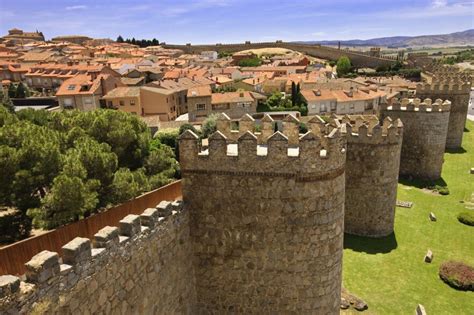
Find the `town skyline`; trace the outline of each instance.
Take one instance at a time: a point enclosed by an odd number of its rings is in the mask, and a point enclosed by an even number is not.
[[[171,43],[230,43],[248,40],[255,41],[308,41],[364,39],[395,36],[414,36],[452,33],[472,28],[473,1],[460,1],[426,0],[389,2],[368,0],[360,1],[337,0],[330,3],[312,3],[308,1],[300,1],[296,4],[287,1],[276,6],[270,1],[199,0],[187,1],[145,1],[137,4],[127,0],[121,1],[96,3],[92,1],[50,1],[41,4],[29,0],[12,3],[0,0],[0,32],[6,33],[8,29],[17,28],[42,31],[48,39],[60,35],[84,35],[96,38],[108,38],[115,39],[119,34],[126,38],[154,38]],[[30,19],[19,19],[26,11],[32,15]],[[236,27],[236,21],[245,21]],[[104,10],[111,13],[104,16]]]

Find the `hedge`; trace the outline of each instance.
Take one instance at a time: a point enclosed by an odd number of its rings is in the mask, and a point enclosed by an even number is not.
[[[460,222],[465,224],[467,225],[474,226],[474,211],[467,211],[459,213],[457,217]]]
[[[442,280],[452,287],[457,289],[462,290],[474,291],[474,268],[461,262],[452,261],[448,261],[440,265],[439,271],[439,275]]]

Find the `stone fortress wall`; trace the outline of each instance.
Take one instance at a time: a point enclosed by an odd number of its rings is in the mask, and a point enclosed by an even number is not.
[[[343,239],[345,168],[345,137],[341,136],[340,128],[334,128],[317,118],[309,122],[310,132],[299,136],[297,118],[289,117],[283,123],[283,132],[273,132],[271,119],[268,115],[263,119],[260,133],[255,131],[255,123],[250,116],[246,116],[239,122],[240,131],[231,131],[229,118],[222,114],[218,124],[218,130],[209,139],[208,149],[201,150],[197,136],[190,131],[183,134],[180,140],[180,152],[183,183],[183,197],[191,215],[191,235],[195,257],[198,313],[215,314],[235,312],[253,314],[271,313],[284,314],[339,314],[341,283]]]
[[[248,41],[247,43],[228,44],[194,45],[189,44],[185,45],[161,44],[165,48],[181,50],[188,54],[198,54],[204,51],[212,51],[232,53],[250,49],[269,48],[284,48],[300,52],[312,56],[337,61],[337,59],[343,56],[349,57],[353,65],[359,67],[368,67],[375,68],[379,66],[387,66],[393,64],[396,60],[396,58],[380,57],[372,56],[367,52],[356,51],[341,49],[313,44],[296,43],[279,41],[272,42],[252,43]]]
[[[119,227],[105,227],[96,234],[94,241],[84,238],[77,238],[64,246],[61,260],[57,253],[46,251],[40,252],[27,263],[26,282],[14,276],[0,276],[0,314],[101,314],[194,314],[196,299],[189,227],[189,211],[183,211],[181,202],[162,202],[157,209],[147,209],[141,216],[129,215],[122,220]]]
[[[361,116],[346,116],[338,119],[345,125],[345,133],[347,137],[346,179],[344,232],[356,235],[374,237],[382,237],[391,234],[394,229],[394,223],[398,180],[403,132],[403,125],[399,118],[395,122],[388,116],[381,123],[375,115]]]
[[[427,98],[449,100],[451,103],[451,108],[449,120],[448,132],[446,142],[446,148],[451,149],[459,149],[462,145],[462,139],[466,121],[469,103],[471,89],[470,76],[456,72],[449,67],[445,70],[439,70],[429,75],[427,81],[431,83],[417,84],[416,96],[421,99]]]
[[[380,115],[382,120],[389,116],[392,120],[401,119],[404,128],[401,155],[400,168],[400,175],[405,176],[409,176],[426,180],[436,180],[440,178],[442,167],[450,114],[451,102],[438,99],[433,103],[431,99],[425,99],[423,102],[418,98],[411,100],[405,98],[400,101],[396,100],[390,104],[382,104],[380,107]]]

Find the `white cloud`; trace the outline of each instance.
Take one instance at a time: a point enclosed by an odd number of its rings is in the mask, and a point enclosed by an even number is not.
[[[432,5],[430,5],[434,8],[437,8],[446,7],[448,3],[447,2],[446,0],[434,0],[433,2],[432,0]]]
[[[326,36],[326,32],[320,31],[316,32],[311,33],[311,36],[316,37],[321,37]]]
[[[76,10],[82,10],[87,8],[87,6],[85,5],[75,5],[73,6],[67,6],[65,9],[69,11]]]

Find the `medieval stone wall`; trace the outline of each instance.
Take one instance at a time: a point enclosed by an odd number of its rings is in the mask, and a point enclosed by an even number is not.
[[[404,128],[401,154],[400,169],[400,175],[413,177],[428,180],[436,180],[440,178],[442,169],[444,152],[448,128],[451,103],[448,101],[444,101],[437,99],[434,104],[430,99],[426,99],[422,102],[418,99],[411,100],[402,98],[401,102],[397,101],[390,105],[384,103],[380,107],[380,114],[382,119],[389,117],[394,120],[399,119],[402,121]]]
[[[393,59],[371,56],[363,52],[359,51],[344,50],[326,46],[308,44],[284,42],[278,41],[279,42],[255,43],[225,44],[203,45],[176,45],[164,44],[162,47],[172,49],[179,49],[189,54],[198,54],[204,51],[212,51],[232,53],[250,49],[269,48],[273,48],[273,47],[290,49],[297,51],[316,57],[335,61],[342,56],[346,56],[350,58],[352,65],[359,67],[368,67],[375,68],[379,66],[387,66],[392,64],[397,60]]]
[[[381,125],[376,116],[345,116],[341,120],[345,125],[345,133],[347,138],[346,178],[344,233],[373,237],[387,236],[393,232],[395,214],[398,178],[403,131],[403,126],[400,120],[394,121],[387,116]]]
[[[191,215],[191,235],[195,257],[198,312],[216,314],[232,312],[251,314],[273,313],[278,314],[339,314],[342,254],[343,247],[345,140],[338,129],[324,124],[319,120],[310,122],[311,131],[295,139],[296,118],[286,120],[284,133],[277,132],[262,141],[261,136],[272,122],[270,117],[265,117],[261,122],[267,124],[257,133],[253,122],[245,116],[239,124],[241,131],[231,131],[224,116],[218,123],[220,129],[209,138],[209,147],[201,152],[197,136],[189,130],[180,137],[180,152],[183,183],[183,197]],[[236,133],[237,141],[229,139]]]
[[[421,84],[417,85],[416,96],[419,98],[425,98],[449,100],[451,103],[451,109],[450,113],[448,131],[446,143],[446,148],[451,149],[457,149],[462,147],[462,139],[466,121],[470,97],[471,85],[465,81],[460,80],[458,77],[450,77],[450,73],[446,73],[446,76],[440,77],[441,73],[431,78],[432,82],[431,84]]]
[[[44,251],[36,255],[26,265],[28,270],[25,282],[14,276],[0,276],[0,314],[188,314],[194,314],[196,302],[195,287],[189,227],[189,212],[183,211],[180,203],[169,204],[163,201],[157,209],[147,209],[141,216],[129,215],[122,220],[119,227],[105,227],[96,234],[93,249],[89,239],[77,238],[63,247],[62,260],[57,253]]]

